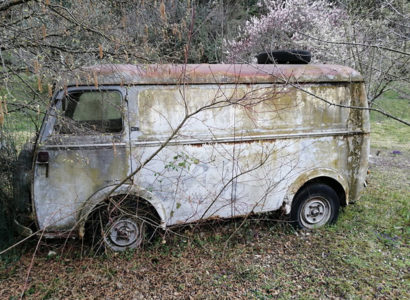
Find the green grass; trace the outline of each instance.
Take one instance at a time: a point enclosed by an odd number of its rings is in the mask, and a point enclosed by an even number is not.
[[[0,90],[0,97],[3,103],[3,109],[5,101],[7,104],[7,111],[2,129],[7,132],[13,135],[17,146],[19,147],[28,139],[35,135],[36,129],[40,126],[43,119],[44,113],[48,104],[49,100],[47,83],[43,83],[42,88],[42,92],[38,91],[37,81],[35,76],[22,73],[17,76],[12,76],[8,78],[7,89],[4,85]]]
[[[372,147],[382,149],[405,150],[410,148],[410,128],[407,126],[383,115],[376,112],[370,112],[372,139]],[[408,122],[410,122],[410,100],[401,98],[399,96],[396,92],[392,91],[386,93],[379,99],[375,103],[374,108],[378,108],[392,115]]]
[[[3,101],[6,101],[8,113],[5,118],[5,126],[7,126],[10,131],[20,132],[23,131],[35,131],[35,127],[40,125],[41,119],[41,108],[35,104],[33,105],[30,104],[32,95],[29,94],[25,95],[21,94],[17,88],[13,92],[13,96],[11,96],[3,90],[1,94],[3,94]]]
[[[402,124],[400,124],[396,121],[390,119],[380,122],[373,122],[371,125],[371,136],[372,142],[371,144],[373,148],[381,149],[404,150],[408,150],[410,142],[410,127]]]
[[[374,108],[380,109],[394,116],[407,121],[410,121],[410,106],[409,99],[405,99],[396,92],[392,90],[385,93],[379,98],[375,100],[374,104]],[[371,112],[370,117],[372,123],[386,121],[387,117],[379,113],[375,112]],[[410,92],[410,89],[406,89],[403,91],[407,91],[407,96]]]

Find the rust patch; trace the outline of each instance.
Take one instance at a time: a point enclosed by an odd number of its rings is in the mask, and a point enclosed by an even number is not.
[[[84,85],[94,85],[93,75],[97,78],[99,85],[113,85],[118,84],[123,85],[146,84],[179,84],[183,83],[194,84],[218,84],[241,83],[247,84],[256,83],[284,83],[341,82],[363,82],[362,76],[356,71],[348,67],[336,65],[319,64],[295,65],[263,65],[241,64],[198,64],[178,65],[166,64],[138,65],[116,64],[108,64],[106,65],[98,65],[77,70],[67,79],[70,85],[74,85],[80,81]]]
[[[211,145],[216,143],[231,144],[245,144],[260,143],[273,142],[277,140],[278,139],[266,139],[262,140],[247,140],[243,141],[239,140],[229,141],[221,141],[223,142],[217,141],[213,142],[195,143],[189,143],[189,146],[194,147],[200,148],[204,146],[205,145]]]

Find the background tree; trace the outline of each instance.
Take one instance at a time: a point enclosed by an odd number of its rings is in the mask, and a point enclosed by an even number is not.
[[[314,61],[324,63],[336,63],[350,66],[361,72],[365,79],[369,104],[374,106],[377,98],[388,90],[394,89],[404,96],[408,94],[409,78],[409,32],[410,4],[406,1],[351,1],[347,0],[335,1],[319,0],[315,1],[303,0],[265,0],[257,3],[267,12],[260,15],[254,16],[241,27],[236,38],[225,42],[232,61],[250,62],[253,56],[259,52],[274,49],[303,49],[313,51]]]

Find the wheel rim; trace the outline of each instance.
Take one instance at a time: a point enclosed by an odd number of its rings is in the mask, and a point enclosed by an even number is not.
[[[303,226],[307,228],[314,228],[319,227],[326,224],[330,219],[331,213],[331,209],[330,202],[326,198],[320,197],[315,197],[307,200],[304,204],[300,211],[300,220]]]
[[[113,249],[118,251],[123,249],[130,248],[134,248],[137,246],[140,235],[140,231],[138,223],[136,220],[128,218],[124,219],[120,219],[115,221],[109,225],[108,230],[104,238],[108,245]]]

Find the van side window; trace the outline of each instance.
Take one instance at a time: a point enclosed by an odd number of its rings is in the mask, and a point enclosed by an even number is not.
[[[122,99],[121,93],[117,91],[82,91],[68,94],[63,101],[63,116],[59,122],[56,131],[61,134],[77,134],[81,135],[90,134],[94,132],[105,133],[117,133],[122,131],[123,124],[121,107]]]

